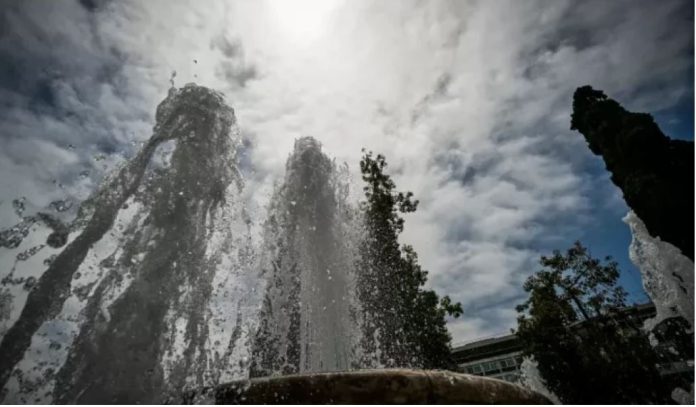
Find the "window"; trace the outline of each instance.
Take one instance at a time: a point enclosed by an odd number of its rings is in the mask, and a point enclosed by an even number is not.
[[[515,360],[515,358],[509,358],[502,360],[500,363],[503,368],[510,367],[515,367],[517,364]]]

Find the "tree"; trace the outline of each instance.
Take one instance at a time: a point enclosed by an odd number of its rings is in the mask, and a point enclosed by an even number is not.
[[[608,256],[604,262],[592,257],[586,248],[577,242],[563,254],[556,250],[551,257],[542,256],[540,262],[543,268],[525,281],[524,290],[530,294],[528,300],[516,307],[519,314],[517,335],[524,345],[524,353],[538,361],[540,373],[549,387],[564,403],[591,404],[600,403],[619,404],[669,402],[669,389],[657,370],[658,356],[649,343],[648,336],[640,328],[641,320],[626,305],[626,293],[617,283],[619,272],[617,263]]]
[[[398,236],[404,229],[404,219],[399,215],[416,211],[418,203],[411,192],[404,193],[395,191],[396,186],[389,175],[385,174],[386,160],[381,154],[374,157],[370,151],[364,154],[360,164],[366,200],[361,203],[365,227],[365,238],[360,248],[361,257],[358,267],[357,285],[358,297],[362,305],[362,318],[364,337],[362,345],[366,359],[360,362],[362,366],[374,364],[387,367],[406,367],[445,368],[450,367],[450,336],[445,326],[447,314],[458,317],[462,312],[460,303],[453,304],[449,297],[439,298],[436,293],[422,288],[427,280],[427,273],[419,266],[416,253],[411,246],[400,246]],[[375,355],[378,360],[366,360]]]

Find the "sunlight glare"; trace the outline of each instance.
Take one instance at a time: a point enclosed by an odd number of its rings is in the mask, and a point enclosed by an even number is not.
[[[308,43],[312,42],[321,36],[327,28],[327,22],[332,12],[337,4],[337,0],[268,0],[269,7],[275,18],[281,33],[296,43]]]

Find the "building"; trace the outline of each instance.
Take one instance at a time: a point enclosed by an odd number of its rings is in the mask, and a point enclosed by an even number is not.
[[[523,359],[522,352],[522,344],[514,334],[500,336],[479,340],[452,348],[452,356],[460,372],[465,373],[496,378],[510,382],[518,382],[520,377],[520,367]],[[675,327],[675,321],[667,320],[657,326],[655,332],[659,339],[658,352],[665,356],[664,361],[660,366],[660,373],[665,376],[671,375],[677,384],[686,383],[693,383],[694,373],[693,353],[686,361],[681,357],[674,356],[674,349],[685,348],[684,344],[678,344],[674,334],[667,331]],[[642,322],[656,315],[656,309],[652,303],[646,303],[628,308],[621,313],[627,321],[633,317],[637,320]],[[574,327],[582,331],[583,322],[581,321]],[[688,339],[692,343],[685,346],[693,348],[693,335]]]
[[[456,347],[452,351],[452,356],[460,372],[496,378],[510,382],[517,382],[520,374],[520,366],[523,360],[522,353],[522,346],[520,342],[514,334],[485,339],[477,341]]]

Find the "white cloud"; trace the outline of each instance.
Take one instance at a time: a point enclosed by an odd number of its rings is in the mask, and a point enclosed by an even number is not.
[[[164,97],[173,70],[177,86],[192,81],[223,91],[235,109],[243,135],[249,139],[254,170],[247,180],[259,203],[267,199],[271,183],[280,176],[295,138],[308,134],[320,140],[326,152],[356,169],[362,146],[385,154],[399,187],[413,191],[422,202],[417,213],[409,216],[402,241],[414,244],[424,267],[431,271],[430,284],[440,292],[448,294],[472,311],[450,326],[457,341],[508,330],[514,322],[513,304],[540,254],[581,226],[600,198],[598,194],[616,194],[606,177],[587,172],[588,162],[594,162],[580,135],[568,131],[572,91],[579,85],[593,84],[633,108],[656,110],[672,106],[687,89],[682,78],[691,75],[693,38],[685,32],[681,2],[461,1],[333,1],[318,14],[298,3],[291,20],[274,1],[197,2],[189,1],[107,2],[91,14],[76,2],[20,2],[9,14],[12,44],[0,39],[0,50],[27,71],[8,79],[47,83],[55,105],[32,111],[31,104],[37,102],[33,86],[2,89],[4,112],[0,113],[0,134],[6,147],[0,154],[2,200],[25,195],[39,204],[62,194],[84,195],[85,185],[75,175],[87,168],[96,181],[105,170],[92,156],[102,151],[119,159],[132,153],[136,143],[149,138],[156,104]],[[67,189],[57,191],[49,179],[61,178]],[[303,21],[313,26],[311,33],[292,23]]]

